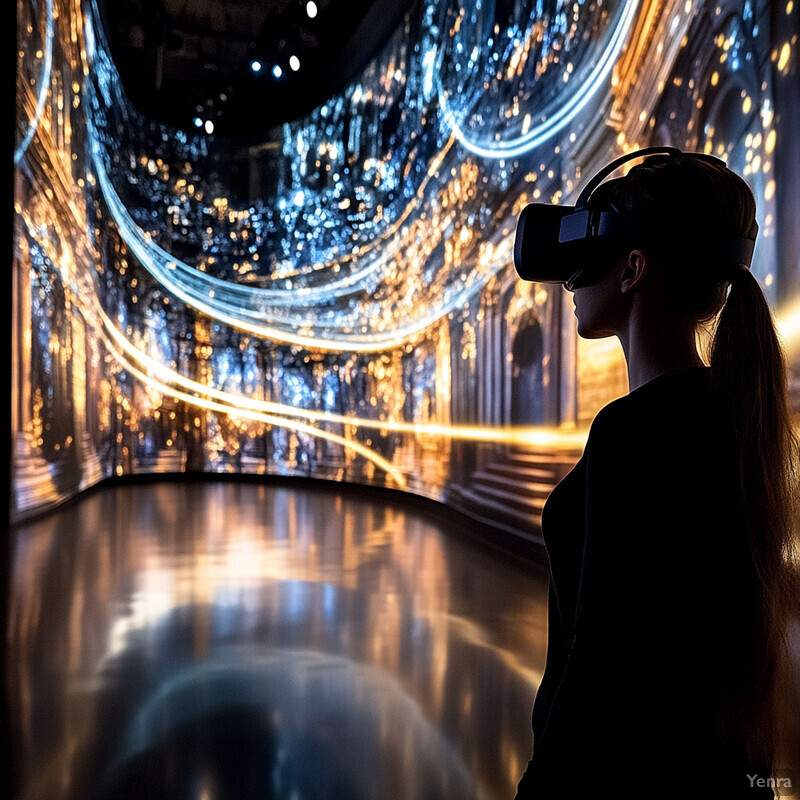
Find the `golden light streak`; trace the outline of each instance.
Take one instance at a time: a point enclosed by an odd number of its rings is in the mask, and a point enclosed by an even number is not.
[[[336,443],[363,456],[374,463],[394,479],[400,488],[406,488],[406,477],[390,462],[360,443],[302,422],[279,417],[251,410],[228,406],[222,403],[191,395],[168,386],[147,375],[132,364],[128,363],[124,356],[118,353],[122,365],[142,382],[146,386],[177,399],[200,408],[224,414],[237,416],[271,425],[301,432]]]
[[[136,361],[147,374],[181,387],[196,399],[206,396],[226,405],[228,413],[251,412],[263,414],[278,414],[333,424],[344,424],[379,430],[462,440],[568,448],[583,447],[586,439],[586,431],[565,431],[556,427],[534,426],[458,426],[363,418],[299,408],[275,402],[258,400],[205,385],[182,375],[145,354],[127,339],[102,309],[98,308],[97,312],[107,333],[128,356]]]
[[[576,430],[565,431],[555,427],[535,426],[460,426],[362,418],[298,408],[289,405],[259,400],[220,390],[185,377],[139,350],[113,322],[101,307],[94,291],[82,292],[70,286],[74,301],[87,321],[94,319],[96,328],[104,330],[107,335],[103,338],[121,365],[139,378],[145,386],[193,406],[301,432],[333,442],[360,454],[386,472],[403,489],[406,485],[405,476],[391,463],[365,445],[292,418],[300,417],[320,423],[347,425],[376,430],[468,441],[523,445],[573,450],[585,446],[586,431]],[[31,221],[25,217],[26,222],[30,227]],[[87,308],[87,295],[91,308]]]
[[[193,381],[183,378],[144,354],[131,344],[123,334],[113,324],[100,305],[95,293],[90,293],[91,308],[87,308],[82,293],[69,283],[64,284],[72,294],[74,303],[81,307],[81,313],[88,323],[92,317],[100,320],[100,325],[111,337],[104,340],[123,367],[142,381],[143,385],[193,406],[293,430],[331,441],[363,456],[387,473],[401,489],[406,487],[406,477],[390,462],[361,443],[296,420],[283,418],[237,404],[240,397],[213,389]],[[183,382],[201,394],[217,395],[222,399],[233,398],[234,402],[229,405],[184,392],[155,379],[131,362],[113,344],[121,345],[122,350],[143,365],[144,370],[150,369],[157,374],[164,373]],[[278,407],[278,404],[264,404]]]

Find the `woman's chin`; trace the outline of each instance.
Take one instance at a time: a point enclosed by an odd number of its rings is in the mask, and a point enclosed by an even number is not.
[[[579,319],[577,328],[577,332],[580,337],[584,339],[599,339],[608,338],[614,336],[615,332],[605,329],[595,328],[582,322]]]

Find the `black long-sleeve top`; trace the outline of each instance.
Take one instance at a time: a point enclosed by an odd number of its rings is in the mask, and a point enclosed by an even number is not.
[[[747,762],[741,740],[719,735],[716,711],[741,689],[753,651],[753,631],[757,621],[756,579],[743,526],[736,465],[728,431],[705,367],[668,372],[604,407],[593,421],[583,456],[569,475],[554,489],[544,509],[542,527],[550,564],[547,665],[533,707],[533,756],[518,786],[517,800],[596,796],[601,789],[623,790],[626,798],[774,797],[771,789],[756,791],[768,772]]]

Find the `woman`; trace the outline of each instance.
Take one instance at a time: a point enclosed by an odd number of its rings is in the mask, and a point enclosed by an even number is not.
[[[678,152],[648,158],[625,175],[597,186],[586,207],[615,217],[614,235],[576,248],[571,282],[580,337],[619,337],[627,364],[630,393],[603,408],[592,424],[582,459],[550,496],[541,521],[550,563],[547,660],[533,709],[534,754],[518,786],[517,798],[594,797],[602,789],[622,790],[627,798],[769,797],[792,773],[774,774],[790,719],[800,716],[789,686],[791,663],[787,632],[798,611],[795,523],[797,448],[787,397],[786,368],[765,296],[747,266],[757,230],[754,199],[746,183],[717,159]],[[704,331],[709,332],[708,367],[697,348]],[[800,748],[784,766],[800,769]]]

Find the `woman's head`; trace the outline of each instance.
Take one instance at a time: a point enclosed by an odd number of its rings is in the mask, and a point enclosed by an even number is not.
[[[647,254],[651,269],[660,273],[666,298],[676,312],[685,312],[698,322],[708,321],[717,314],[724,303],[728,284],[737,279],[740,268],[742,240],[754,240],[758,227],[755,218],[756,205],[752,192],[744,180],[718,160],[697,153],[665,156],[652,156],[630,170],[624,177],[611,180],[599,186],[591,196],[589,206],[596,209],[613,208],[623,216],[627,233],[609,259],[609,248],[598,251],[597,256],[607,268],[633,249],[640,249]]]

